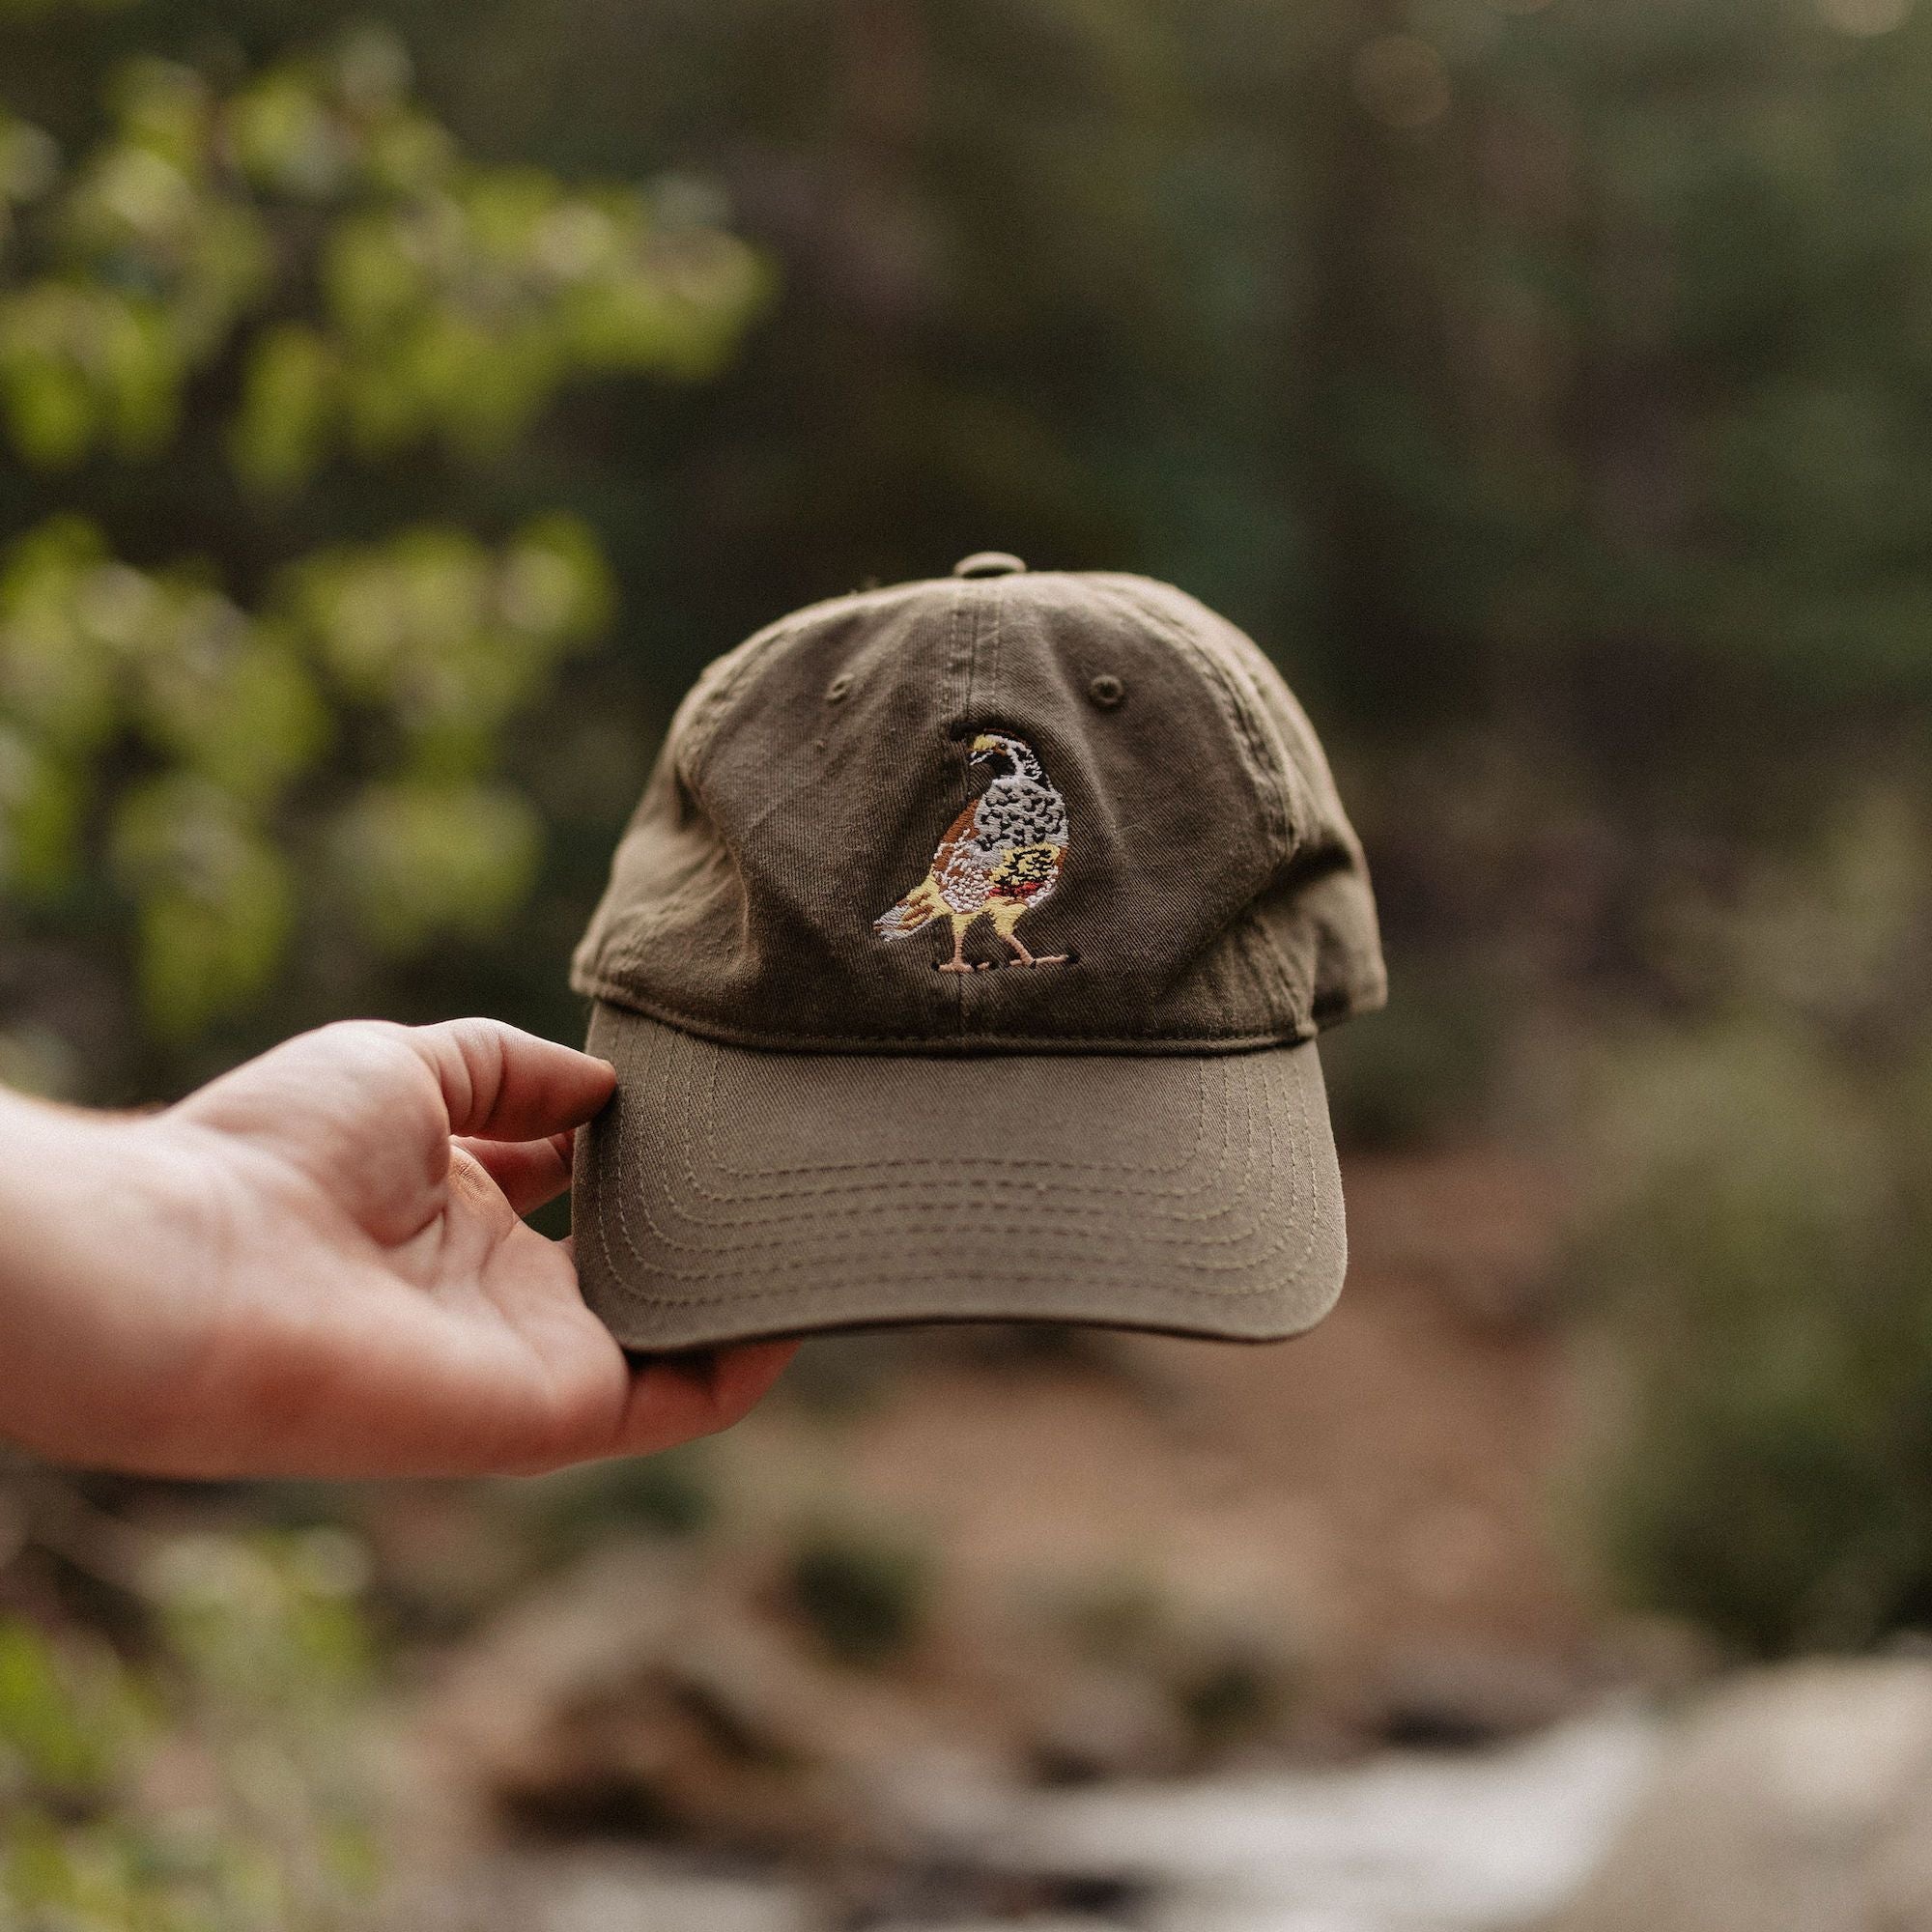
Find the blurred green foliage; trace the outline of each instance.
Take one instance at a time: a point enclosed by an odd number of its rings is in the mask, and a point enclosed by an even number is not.
[[[1696,905],[1671,952],[1685,980],[1717,980],[1727,1009],[1696,1027],[1625,1043],[1597,1144],[1597,1215],[1582,1262],[1614,1351],[1616,1408],[1586,1470],[1595,1532],[1614,1582],[1631,1603],[1692,1619],[1754,1655],[1859,1645],[1932,1623],[1932,1221],[1923,1182],[1932,1151],[1932,1037],[1924,934],[1932,928],[1922,808],[1882,789],[1801,864],[1767,869],[1726,907]]]
[[[248,559],[245,598],[221,552],[141,566],[117,555],[112,506],[42,518],[0,554],[0,900],[43,956],[97,961],[138,1004],[91,1017],[110,1070],[134,1017],[157,1065],[194,1066],[194,1042],[321,957],[335,1000],[354,999],[371,962],[407,962],[499,935],[533,887],[546,837],[541,811],[500,766],[505,733],[610,627],[615,592],[599,539],[580,516],[538,512],[496,544],[443,522]],[[637,372],[692,381],[716,373],[761,296],[766,270],[745,243],[635,185],[574,188],[540,168],[478,164],[410,96],[410,63],[392,35],[366,28],[220,85],[192,64],[143,55],[111,65],[103,128],[73,159],[27,119],[0,117],[0,430],[21,463],[99,501],[103,466],[184,466],[173,487],[228,496],[245,521],[309,491],[327,467],[503,463],[568,383]]]
[[[890,1530],[870,1525],[822,1525],[803,1533],[787,1564],[786,1591],[791,1605],[829,1655],[855,1667],[877,1668],[901,1657],[923,1634],[929,1616],[936,1583],[936,1567],[928,1550]]]
[[[538,1564],[559,1568],[610,1539],[642,1536],[677,1541],[701,1538],[719,1524],[723,1508],[703,1443],[696,1443],[646,1457],[613,1461],[561,1472],[519,1485],[515,1510],[519,1526],[533,1548]]]
[[[368,1774],[350,1739],[351,1712],[365,1690],[367,1654],[356,1601],[363,1580],[360,1549],[335,1531],[291,1537],[181,1539],[158,1547],[139,1586],[152,1651],[132,1662],[78,1631],[51,1632],[19,1616],[0,1617],[0,1923],[13,1932],[79,1932],[99,1926],[190,1932],[217,1926],[321,1932],[362,1923],[382,1868]]]
[[[1279,1716],[1288,1694],[1280,1660],[1263,1648],[1234,1644],[1199,1662],[1174,1689],[1194,1745],[1204,1760],[1264,1734],[1268,1723]]]
[[[376,459],[427,440],[485,455],[508,448],[566,379],[608,370],[710,374],[728,352],[761,279],[755,256],[717,230],[668,225],[639,188],[575,191],[538,169],[476,166],[409,97],[410,62],[391,36],[368,30],[347,36],[327,58],[284,63],[222,95],[190,68],[156,58],[129,62],[113,81],[107,137],[69,171],[38,128],[9,123],[0,160],[10,207],[10,285],[0,298],[0,388],[17,453],[38,468],[69,467],[102,444],[130,459],[153,453],[176,433],[194,378],[228,356],[240,362],[231,454],[244,480],[265,490],[298,486],[337,447]]]
[[[26,901],[56,908],[78,881],[104,873],[135,910],[144,1012],[161,1036],[190,1033],[273,981],[297,926],[301,897],[341,912],[371,947],[405,957],[443,935],[491,930],[518,905],[534,868],[541,832],[526,800],[490,779],[497,734],[567,655],[598,634],[609,595],[593,541],[573,521],[543,520],[494,552],[455,529],[419,528],[383,545],[334,548],[295,565],[256,616],[243,611],[193,569],[146,574],[111,558],[98,529],[75,519],[52,519],[0,555],[1,885]]]

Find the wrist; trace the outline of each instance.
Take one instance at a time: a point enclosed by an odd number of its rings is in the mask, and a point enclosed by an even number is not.
[[[171,1146],[162,1116],[98,1113],[46,1103],[0,1090],[0,1143],[9,1156],[0,1175],[0,1435],[40,1454],[95,1463],[124,1465],[162,1429],[171,1378],[164,1338],[180,1286],[207,1267],[190,1253],[204,1225],[209,1189],[195,1184],[183,1150]]]

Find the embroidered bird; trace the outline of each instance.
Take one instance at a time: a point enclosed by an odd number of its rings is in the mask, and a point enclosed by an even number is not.
[[[1032,749],[1017,738],[986,731],[971,742],[969,763],[991,769],[991,782],[944,834],[925,878],[874,923],[874,931],[888,940],[910,936],[943,918],[952,920],[952,953],[938,969],[951,974],[988,970],[994,961],[970,962],[963,956],[966,934],[979,919],[989,915],[999,937],[1011,949],[1014,963],[1031,968],[1065,961],[1066,953],[1034,954],[1014,931],[1019,920],[1053,895],[1067,846],[1068,821],[1065,804]]]

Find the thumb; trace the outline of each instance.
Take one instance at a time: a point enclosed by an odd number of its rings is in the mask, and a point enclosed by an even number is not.
[[[601,1110],[614,1089],[616,1076],[610,1064],[492,1019],[469,1018],[408,1030],[406,1037],[439,1081],[451,1134],[492,1141],[522,1142],[541,1140],[582,1124]]]

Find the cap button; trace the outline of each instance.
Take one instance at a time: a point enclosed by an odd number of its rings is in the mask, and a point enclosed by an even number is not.
[[[955,564],[952,574],[955,578],[966,579],[989,578],[1024,573],[1028,567],[1022,559],[1009,553],[989,551],[972,554]]]

